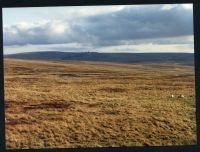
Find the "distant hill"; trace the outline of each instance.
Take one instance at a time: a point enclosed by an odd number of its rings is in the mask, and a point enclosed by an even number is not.
[[[8,55],[4,55],[5,58],[9,58],[28,59],[40,59],[59,60],[70,60],[89,61],[100,61],[111,62],[130,63],[151,62],[170,62],[181,63],[189,65],[193,65],[194,63],[194,54],[192,53],[107,53],[87,52],[81,52],[77,53],[71,52],[57,52],[47,51],[45,52],[34,52],[14,54]]]

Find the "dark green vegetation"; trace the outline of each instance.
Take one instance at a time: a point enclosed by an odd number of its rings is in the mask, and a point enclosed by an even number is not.
[[[89,61],[102,61],[109,62],[128,63],[152,63],[168,62],[172,63],[176,63],[176,62],[189,65],[193,65],[194,63],[194,54],[192,53],[107,53],[87,52],[80,52],[76,53],[70,52],[33,52],[29,53],[24,53],[8,55],[4,56],[10,58],[29,59],[36,59],[65,60]]]

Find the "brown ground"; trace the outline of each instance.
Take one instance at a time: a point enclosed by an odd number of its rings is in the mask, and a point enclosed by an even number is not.
[[[124,64],[74,61],[40,61],[5,59],[5,95],[6,117],[6,145],[8,149],[25,148],[86,147],[102,147],[158,145],[186,145],[196,144],[195,100],[194,85],[194,70],[192,66],[185,66],[177,64]],[[177,97],[182,94],[185,98]],[[170,97],[173,93],[174,98]]]

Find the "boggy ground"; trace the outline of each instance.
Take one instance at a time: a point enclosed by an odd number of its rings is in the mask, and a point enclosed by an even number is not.
[[[153,145],[157,146],[166,145],[187,145],[196,144],[195,98],[194,77],[194,67],[184,65],[168,63],[158,64],[154,63],[142,64],[123,64],[99,62],[69,61],[45,61],[10,59],[5,59],[5,99],[6,121],[6,146],[8,149],[29,148],[59,148],[63,147],[67,148],[80,147],[107,147],[130,146],[140,146]],[[179,95],[184,95],[184,97],[179,97]],[[173,93],[174,97],[170,97]]]

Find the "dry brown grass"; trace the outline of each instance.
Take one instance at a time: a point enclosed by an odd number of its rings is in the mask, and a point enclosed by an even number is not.
[[[176,64],[162,64],[158,65],[154,64],[125,64],[72,61],[43,61],[23,60],[5,59],[5,95],[6,117],[6,147],[10,149],[23,148],[48,148],[63,147],[67,148],[76,147],[116,147],[120,146],[169,145],[187,145],[196,144],[195,100],[194,87],[194,71],[193,67]],[[180,93],[184,95],[184,98],[179,98]],[[174,94],[174,98],[169,97]]]

